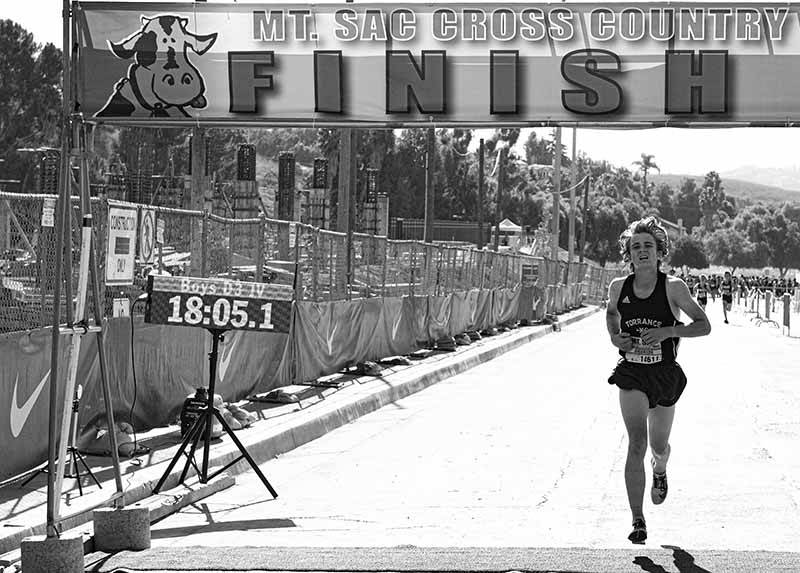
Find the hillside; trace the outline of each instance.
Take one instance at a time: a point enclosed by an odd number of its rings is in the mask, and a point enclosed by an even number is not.
[[[800,191],[800,166],[782,167],[765,167],[746,165],[720,174],[723,179],[728,178],[759,183],[793,191]]]
[[[752,202],[776,203],[791,202],[800,203],[800,191],[790,190],[783,188],[736,179],[721,176],[725,193],[737,199],[741,199]],[[649,179],[657,185],[665,183],[678,190],[685,178],[694,178],[698,185],[702,184],[704,176],[677,175],[671,174],[656,174],[649,175]]]

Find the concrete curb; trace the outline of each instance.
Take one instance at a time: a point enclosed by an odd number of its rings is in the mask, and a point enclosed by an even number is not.
[[[230,487],[235,484],[235,478],[224,473],[204,484],[199,484],[196,477],[189,479],[187,484],[168,491],[161,492],[159,496],[152,496],[145,498],[139,503],[126,504],[126,507],[145,507],[149,509],[151,523],[170,515],[189,505]],[[88,511],[84,514],[88,517],[81,524],[62,531],[62,535],[83,536],[83,549],[84,555],[95,551],[94,537],[94,524],[92,520],[93,511]],[[21,551],[19,547],[0,556],[0,573],[17,573],[21,564]],[[25,536],[44,535],[44,532]]]
[[[553,325],[536,325],[515,330],[504,335],[484,339],[484,344],[476,343],[446,355],[439,354],[433,362],[426,360],[384,377],[361,377],[356,384],[344,388],[306,409],[293,412],[290,420],[274,421],[276,426],[264,432],[238,436],[251,457],[259,464],[296,448],[380,408],[424,389],[434,384],[482,364],[532,341],[555,332]],[[124,504],[128,506],[149,498],[165,467],[160,463],[142,470],[151,475],[124,492]],[[46,527],[44,523],[17,531],[13,535],[0,540],[0,565],[10,565],[9,555],[17,554],[22,538],[46,533]],[[229,440],[219,444],[212,444],[209,468],[226,466],[239,457],[240,452]],[[558,324],[562,327],[571,325],[600,311],[600,307],[590,306],[577,309],[559,316]],[[92,520],[92,510],[73,516],[62,524],[65,530],[79,527]],[[162,491],[177,488],[182,467],[179,463],[165,481]],[[243,459],[227,468],[226,473],[232,476],[251,469]],[[162,518],[181,508],[177,504],[173,511],[161,513],[153,520]],[[213,480],[206,485],[196,484],[198,491],[213,484]]]

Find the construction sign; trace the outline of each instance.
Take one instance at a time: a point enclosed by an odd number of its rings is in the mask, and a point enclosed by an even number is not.
[[[137,211],[135,207],[123,207],[109,206],[108,217],[108,225],[106,264],[106,285],[133,285],[135,266],[135,251],[137,231]]]

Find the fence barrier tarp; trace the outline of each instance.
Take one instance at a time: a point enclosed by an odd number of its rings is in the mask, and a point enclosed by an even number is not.
[[[16,475],[24,470],[35,466],[47,457],[49,413],[48,401],[51,345],[51,331],[47,328],[27,333],[13,333],[0,336],[0,405],[0,460],[0,480]],[[63,345],[59,352],[61,360],[66,360],[68,352]],[[63,388],[63,382],[59,381],[59,389]]]
[[[176,421],[183,400],[197,388],[208,385],[210,336],[204,329],[184,328],[146,324],[135,318],[134,336],[135,382],[131,359],[130,319],[112,319],[107,321],[104,331],[108,372],[116,420],[129,421],[131,405],[134,427],[150,428]],[[50,329],[43,328],[23,333],[11,333],[0,336],[0,403],[10,405],[0,409],[0,480],[16,475],[40,463],[47,457],[48,417],[47,382],[49,378],[51,338]],[[228,401],[237,401],[256,391],[265,391],[289,383],[289,357],[286,353],[288,334],[241,332],[227,332],[218,353],[217,391]],[[85,335],[80,354],[76,379],[84,388],[78,415],[79,427],[104,423],[105,409],[102,394],[96,334]],[[61,363],[66,363],[68,346],[60,345]],[[60,369],[59,386],[63,385],[66,369]]]
[[[563,286],[565,266],[539,257],[474,249],[469,245],[440,245],[360,235],[352,258],[353,278],[347,285],[345,235],[304,225],[268,219],[227,219],[197,211],[153,207],[158,219],[165,221],[164,270],[185,277],[192,256],[187,228],[206,219],[214,225],[213,233],[201,236],[200,256],[210,256],[200,272],[203,278],[255,280],[256,261],[263,263],[262,282],[295,286],[294,319],[289,334],[232,331],[225,334],[219,349],[217,388],[225,400],[239,400],[251,394],[333,373],[346,364],[412,352],[441,338],[470,330],[482,330],[521,318],[522,264],[533,265],[539,269],[534,300],[548,296],[535,307],[536,319],[544,318],[544,311],[555,313],[603,299],[608,282],[620,269],[602,269],[590,264],[569,275],[569,284]],[[3,237],[5,247],[16,255],[0,259],[0,393],[0,402],[10,406],[0,413],[0,479],[17,475],[45,460],[46,447],[47,405],[42,378],[49,369],[54,285],[55,237],[40,225],[43,205],[56,196],[0,192],[0,202],[19,224]],[[186,396],[207,383],[210,335],[203,329],[143,323],[144,305],[133,305],[133,342],[130,317],[114,315],[120,303],[132,303],[144,292],[147,275],[163,261],[152,264],[137,263],[134,285],[101,287],[100,309],[115,415],[141,430],[174,421]],[[104,415],[96,334],[88,333],[81,348],[77,379],[84,391],[79,407],[78,427],[101,422]],[[109,199],[92,198],[98,253],[104,253]],[[64,250],[73,259],[69,278],[74,296],[77,288],[80,233],[74,232]],[[227,240],[233,231],[252,246],[245,257],[231,254]],[[59,322],[66,323],[67,295],[63,296]],[[78,229],[78,201],[73,201],[74,228]],[[105,258],[99,257],[99,276],[104,276]],[[302,236],[315,241],[299,241],[299,250],[293,237]],[[585,296],[577,285],[586,281]],[[60,363],[67,361],[63,346]]]
[[[755,2],[731,6],[710,2],[579,4],[461,2],[340,4],[99,2],[74,5],[78,36],[77,99],[85,115],[105,121],[136,121],[192,124],[196,122],[324,124],[486,124],[498,121],[679,124],[683,121],[696,123],[747,122],[788,126],[800,119],[795,103],[800,97],[800,4]]]

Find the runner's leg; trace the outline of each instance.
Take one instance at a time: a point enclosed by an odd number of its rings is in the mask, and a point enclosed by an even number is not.
[[[658,473],[662,473],[666,471],[666,466],[669,443],[669,438],[673,422],[675,410],[675,405],[669,407],[657,406],[649,412],[648,419],[650,446],[656,460],[654,470]]]
[[[633,519],[643,518],[643,501],[646,478],[645,477],[644,458],[646,453],[648,441],[647,437],[649,404],[647,396],[642,391],[620,389],[620,405],[629,440],[624,474],[629,503]]]

